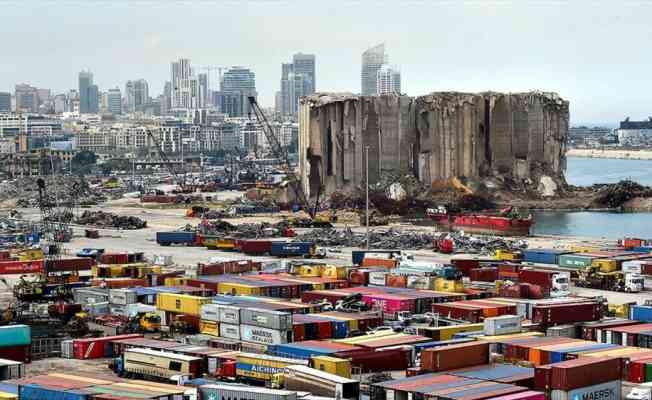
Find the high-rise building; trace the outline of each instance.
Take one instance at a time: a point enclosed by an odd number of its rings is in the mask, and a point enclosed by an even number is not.
[[[236,66],[230,68],[222,75],[222,79],[220,83],[220,92],[214,95],[221,112],[227,114],[231,117],[240,117],[249,115],[250,107],[248,97],[252,96],[257,97],[255,82],[255,74],[247,68]]]
[[[296,116],[298,109],[298,102],[300,97],[309,95],[315,92],[315,55],[298,53],[293,56],[293,63],[282,63],[280,112],[284,115]]]
[[[200,104],[200,108],[205,108],[208,104],[209,97],[208,74],[206,73],[201,73],[197,75],[199,92]]]
[[[202,99],[202,91],[199,79],[195,75],[190,65],[190,61],[183,58],[171,63],[171,109],[196,109],[205,107],[205,103]],[[207,77],[206,84],[207,86]]]
[[[384,44],[380,44],[365,51],[362,55],[361,82],[361,94],[365,96],[372,96],[377,94],[377,75],[378,71],[383,65],[388,63],[388,57],[385,52],[385,48]]]
[[[310,83],[303,84],[307,86],[307,94],[313,94],[316,89],[315,59],[315,55],[309,54],[298,53],[293,56],[293,63],[292,61],[293,69],[295,74],[302,74],[305,80]]]
[[[54,96],[54,111],[56,114],[60,114],[65,112],[68,111],[67,106],[67,99],[65,94],[58,94]]]
[[[143,79],[137,80],[128,80],[125,86],[126,108],[128,112],[133,112],[142,111],[145,106],[150,102],[149,95],[148,85],[147,81]]]
[[[400,72],[397,68],[388,66],[389,65],[384,65],[377,71],[377,95],[383,95],[392,94],[401,95],[401,76]]]
[[[0,92],[0,112],[11,112],[11,97],[12,97],[11,93],[7,92]]]
[[[161,97],[161,115],[167,115],[172,107],[172,86],[170,81],[166,81],[164,85],[163,93]]]
[[[37,113],[39,106],[38,93],[38,89],[27,84],[17,84],[15,87],[16,111],[19,112],[24,112]]]
[[[111,114],[118,115],[122,113],[122,98],[120,89],[116,87],[116,88],[108,90],[107,95],[107,109]]]
[[[83,71],[79,73],[79,89],[80,113],[99,113],[99,90],[97,86],[93,84],[93,74],[89,71]]]

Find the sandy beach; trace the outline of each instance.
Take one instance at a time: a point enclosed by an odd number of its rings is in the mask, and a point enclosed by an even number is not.
[[[566,153],[567,157],[599,158],[623,159],[644,160],[652,160],[652,150],[627,150],[605,149],[606,150],[598,149],[569,149]]]

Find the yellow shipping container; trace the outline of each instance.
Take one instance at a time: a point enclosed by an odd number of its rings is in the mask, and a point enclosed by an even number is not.
[[[235,239],[227,238],[208,238],[203,240],[203,245],[209,249],[230,251],[235,249]]]
[[[18,256],[20,262],[21,261],[27,261],[44,259],[44,254],[43,250],[39,248],[40,249],[27,249],[19,251],[16,255]]]
[[[496,250],[495,254],[495,258],[499,260],[508,261],[516,261],[521,259],[522,258],[520,253],[508,251],[506,250]]]
[[[636,354],[637,355],[652,355],[652,350],[648,349],[641,348],[635,347],[623,347],[613,350],[600,351],[588,352],[580,352],[577,354],[581,357],[624,357]]]
[[[464,286],[462,280],[448,280],[441,278],[437,278],[435,281],[435,290],[444,292],[453,293],[458,293],[464,291]]]
[[[602,250],[600,246],[584,245],[571,245],[569,250],[572,252],[579,253],[590,253]]]
[[[120,277],[124,276],[125,270],[127,267],[127,265],[116,264],[114,265],[106,265],[102,264],[100,265],[96,265],[92,266],[92,275],[96,278],[111,278]]]
[[[397,338],[409,336],[402,333],[397,333],[392,330],[382,330],[374,333],[370,333],[366,335],[352,337],[348,338],[332,340],[334,342],[350,344],[364,343],[365,342],[381,339]]]
[[[326,356],[315,356],[311,358],[311,364],[312,368],[329,373],[343,377],[347,378],[351,378],[351,362],[347,359],[342,359],[334,357]]]
[[[211,321],[201,320],[200,319],[199,329],[200,333],[219,337],[219,323]]]
[[[435,341],[448,340],[452,339],[453,335],[457,333],[463,332],[478,331],[483,329],[484,325],[483,323],[477,323],[475,324],[469,324],[455,325],[443,327],[436,327],[418,328],[417,330],[418,334],[430,337]]]
[[[244,284],[229,282],[220,282],[218,285],[218,293],[228,293],[236,295],[260,295],[260,288],[258,287]]]
[[[4,392],[0,392],[0,399],[18,399],[18,396],[15,394]]]
[[[323,278],[340,279],[347,279],[347,266],[336,266],[328,265],[323,269],[322,276]]]
[[[200,316],[200,310],[202,305],[212,302],[210,298],[172,293],[159,293],[157,296],[157,307],[159,310],[195,316]]]
[[[322,273],[323,265],[303,265],[299,267],[299,275],[303,277],[320,277]]]
[[[171,287],[181,286],[185,286],[187,284],[188,278],[178,277],[168,277],[170,278],[165,278],[164,282],[164,286]]]
[[[618,270],[618,266],[616,260],[608,259],[593,259],[592,262],[592,266],[598,268],[599,268],[600,272],[606,273],[613,272]]]

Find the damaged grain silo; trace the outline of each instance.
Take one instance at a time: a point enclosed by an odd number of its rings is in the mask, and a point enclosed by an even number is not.
[[[341,190],[346,191],[365,184],[365,147],[369,147],[369,180],[373,185],[384,173],[413,174],[425,184],[454,177],[477,178],[501,176],[523,181],[546,175],[555,180],[562,179],[565,166],[565,147],[569,117],[568,102],[553,93],[536,92],[503,94],[491,92],[479,93],[437,92],[415,98],[407,96],[360,96],[348,94],[317,94],[303,98],[300,106],[299,159],[301,180],[307,193],[313,196],[320,190],[325,193]]]

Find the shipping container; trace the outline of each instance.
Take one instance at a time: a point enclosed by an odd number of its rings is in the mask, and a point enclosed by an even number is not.
[[[250,386],[222,384],[208,384],[199,387],[199,391],[203,399],[219,399],[242,400],[297,400],[297,395],[296,391],[270,389]]]
[[[30,345],[31,343],[31,329],[29,325],[10,325],[6,326],[0,326],[0,347],[8,347]]]
[[[282,373],[287,366],[292,365],[309,365],[307,360],[284,358],[259,354],[245,353],[236,354],[236,374],[237,376],[264,382],[271,381],[273,375]]]
[[[566,391],[562,390],[551,390],[550,400],[594,400],[598,399],[603,400],[621,400],[622,384],[620,380],[611,381],[599,384],[577,388],[573,390]]]
[[[124,305],[136,303],[138,302],[138,297],[136,291],[131,289],[109,289],[109,302],[113,304]]]
[[[124,334],[126,335],[108,336],[98,338],[74,339],[73,344],[73,355],[75,359],[83,360],[86,359],[93,359],[111,357],[113,353],[113,347],[111,342],[114,340],[136,338],[142,338],[142,335],[138,334]]]
[[[229,324],[239,325],[241,320],[240,315],[240,307],[231,305],[220,305],[219,310],[219,322]]]
[[[598,256],[590,256],[585,253],[581,255],[577,254],[567,254],[559,255],[558,259],[560,267],[564,267],[578,269],[590,266],[593,259],[598,258]]]
[[[602,305],[594,302],[588,303],[555,304],[549,305],[536,305],[532,307],[532,322],[546,325],[548,324],[564,324],[576,322],[599,320],[603,317],[602,310]]]
[[[193,245],[195,242],[195,232],[184,232],[176,231],[174,232],[156,232],[156,240],[158,244],[164,246],[168,246],[172,244],[176,244]]]
[[[388,272],[384,271],[373,271],[368,273],[368,283],[369,285],[380,286],[386,286],[386,284]]]
[[[44,260],[31,260],[29,261],[0,261],[0,275],[17,274],[25,274],[44,273]]]
[[[489,362],[489,343],[483,342],[467,343],[434,348],[424,349],[421,353],[421,368],[426,371],[437,372],[486,364]]]
[[[273,345],[291,342],[292,340],[292,330],[278,330],[246,325],[240,325],[240,339],[244,341],[259,343],[267,345]]]
[[[523,261],[531,263],[557,265],[559,262],[559,256],[562,255],[572,253],[566,250],[551,249],[531,248],[522,250],[523,257]]]
[[[630,319],[643,322],[652,322],[652,306],[636,305],[632,305],[630,308]]]
[[[82,257],[83,258],[50,259],[45,261],[45,270],[48,272],[61,272],[74,271],[91,270],[93,265],[95,265],[95,261],[94,259]]]
[[[571,391],[580,388],[621,379],[622,375],[622,366],[620,358],[602,357],[586,357],[553,364],[551,371],[551,390]]]
[[[283,257],[306,256],[311,256],[315,254],[316,248],[314,243],[306,242],[287,242],[273,241],[271,245],[270,254],[273,256]]]
[[[284,312],[254,308],[242,308],[240,312],[240,323],[244,325],[258,326],[259,327],[287,331],[292,329],[292,314]]]
[[[229,324],[225,323],[221,323],[219,324],[219,328],[220,336],[222,337],[236,340],[240,340],[240,326],[238,325]]]
[[[214,322],[219,322],[219,310],[220,304],[208,303],[201,306],[200,316],[202,320]]]
[[[169,352],[147,349],[132,348],[124,351],[122,357],[123,363],[122,368],[128,373],[147,378],[164,378],[168,379],[176,375],[187,375],[193,378],[197,378],[201,376],[202,370],[202,359],[198,357],[194,357],[182,354],[177,354]]]
[[[516,315],[502,315],[504,316],[493,317],[484,319],[484,327],[483,331],[485,335],[492,335],[490,336],[507,334],[516,333],[521,331],[521,317]]]
[[[210,298],[201,297],[182,294],[168,293],[159,293],[157,296],[157,307],[159,310],[194,316],[199,317],[201,314],[201,306],[211,302]]]

